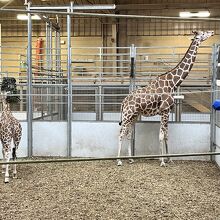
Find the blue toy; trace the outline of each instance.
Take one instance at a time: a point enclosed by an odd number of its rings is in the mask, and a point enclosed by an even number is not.
[[[212,107],[216,110],[220,110],[220,100],[215,100],[212,105]]]

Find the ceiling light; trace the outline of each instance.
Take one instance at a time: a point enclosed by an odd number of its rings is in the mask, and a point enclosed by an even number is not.
[[[6,2],[9,2],[11,0],[0,0],[0,2],[4,2],[2,3]]]
[[[28,20],[28,15],[26,14],[17,14],[17,19],[20,20]],[[41,18],[37,15],[32,15],[31,18],[33,20],[41,20]]]
[[[208,11],[202,11],[194,12],[182,11],[184,12],[179,12],[179,16],[184,18],[195,17],[208,17],[210,16],[210,12]]]

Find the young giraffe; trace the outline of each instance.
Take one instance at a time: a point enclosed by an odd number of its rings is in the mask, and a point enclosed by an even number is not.
[[[160,131],[159,135],[160,147],[160,152],[163,156],[164,152],[164,146],[166,154],[168,154],[168,147],[167,143],[168,139],[168,126],[169,114],[174,104],[174,100],[173,95],[177,88],[184,80],[187,76],[191,69],[195,61],[197,51],[201,43],[207,39],[215,33],[212,31],[203,32],[201,31],[194,31],[194,37],[186,53],[183,58],[177,66],[168,72],[157,77],[156,80],[151,82],[145,87],[135,90],[124,99],[121,106],[122,119],[120,123],[121,127],[119,138],[118,157],[120,157],[120,154],[122,146],[122,142],[125,136],[130,140],[132,132],[132,126],[135,122],[139,115],[148,116],[160,115],[161,117]],[[161,162],[160,166],[166,166],[164,158],[160,158]],[[131,157],[131,143],[129,140],[128,153]],[[117,165],[122,165],[122,161],[119,159],[117,161]],[[130,163],[134,162],[130,158]]]
[[[2,148],[3,160],[7,162],[9,162],[10,158],[11,148],[12,148],[12,157],[15,162],[16,158],[16,151],[20,142],[22,133],[22,128],[20,122],[13,116],[11,111],[10,109],[10,105],[7,101],[5,92],[1,98],[3,109],[2,114],[0,120],[0,139],[2,144]],[[5,183],[9,183],[9,165],[7,164],[2,166],[3,170],[2,173],[5,173]],[[16,165],[15,163],[13,166],[13,178],[17,178],[17,174]],[[11,146],[12,138],[14,143],[14,144],[13,148]]]

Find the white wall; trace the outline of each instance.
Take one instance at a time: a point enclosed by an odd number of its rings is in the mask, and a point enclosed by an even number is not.
[[[216,152],[220,152],[220,146],[219,148],[220,144],[220,128],[216,126],[216,143],[217,147],[216,148]],[[220,167],[220,155],[216,155],[218,156],[215,156],[215,160],[219,167]]]
[[[118,137],[120,126],[115,122],[72,122],[72,157],[101,157],[116,156],[118,148]],[[200,124],[198,123],[169,123],[169,145],[170,153],[191,153],[208,152],[210,147],[210,125],[205,123]],[[52,122],[40,121],[38,122],[33,122],[33,156],[67,156],[67,122]],[[159,142],[158,138],[159,134],[159,122],[136,123],[136,138],[135,143],[136,151],[136,155],[142,155],[159,154]],[[23,130],[22,140],[18,152],[18,157],[23,157],[27,156],[27,122],[21,122]],[[207,157],[189,157],[183,159],[209,159],[208,155]],[[123,148],[122,155],[127,155],[126,143],[124,143]],[[220,137],[220,130],[216,136]]]
[[[66,149],[67,143],[67,123],[65,122],[50,122],[47,121],[43,122],[33,122],[33,155],[36,156],[66,156],[67,154],[67,147]]]
[[[75,122],[71,125],[73,125],[72,152],[72,156],[87,157],[96,157],[113,156],[117,155],[118,136],[120,127],[117,123],[97,122]],[[181,124],[173,124],[169,123],[169,143],[170,153],[191,153],[208,152],[210,148],[210,124],[198,124],[200,123],[192,124]],[[159,123],[154,123],[151,122],[147,123],[136,123],[136,139],[135,143],[136,149],[136,155],[153,154],[159,154]],[[180,158],[183,159],[197,159],[208,160],[210,157],[192,157],[188,158]],[[126,142],[123,148],[123,155],[126,155]]]

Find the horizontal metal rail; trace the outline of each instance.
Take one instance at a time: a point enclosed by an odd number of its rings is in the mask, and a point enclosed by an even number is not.
[[[158,155],[146,155],[134,156],[112,157],[108,157],[82,158],[75,158],[55,159],[51,159],[33,160],[24,160],[5,162],[0,161],[0,165],[9,164],[27,164],[46,163],[56,163],[71,162],[90,161],[111,160],[124,159],[153,159],[165,157],[169,157],[171,158],[178,157],[182,157],[201,156],[209,156],[220,155],[220,152],[209,152],[205,153],[196,153],[180,154],[176,154]]]
[[[52,10],[54,11],[44,10],[33,10],[15,9],[0,9],[1,12],[7,12],[20,13],[18,12],[26,13],[45,14],[49,14],[66,15],[75,16],[94,17],[106,17],[119,18],[144,19],[161,19],[188,20],[197,20],[216,21],[220,21],[220,18],[184,18],[180,17],[164,16],[152,16],[138,15],[134,15],[116,14],[107,14],[93,13],[89,13],[71,12],[66,12],[58,11]]]

